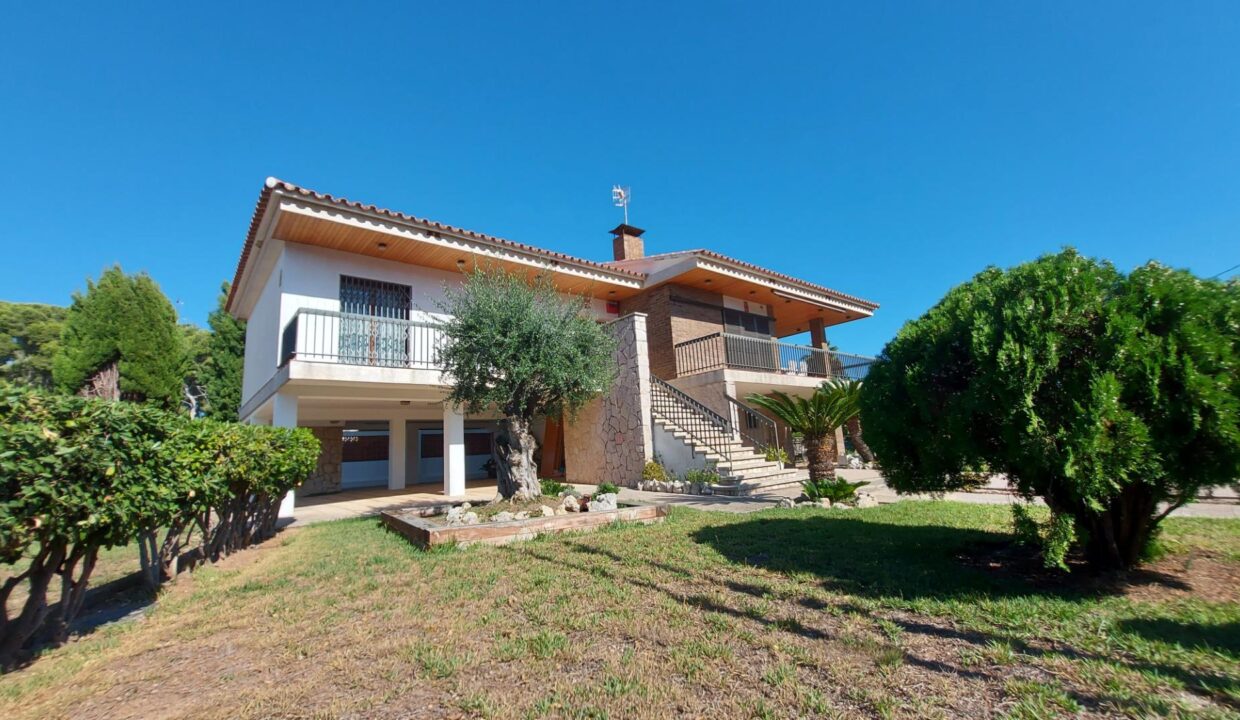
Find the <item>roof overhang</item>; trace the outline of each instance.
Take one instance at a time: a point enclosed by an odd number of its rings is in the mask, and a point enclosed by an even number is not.
[[[261,289],[258,279],[265,278],[275,260],[280,243],[298,243],[376,257],[392,261],[452,271],[465,271],[480,267],[501,267],[514,273],[549,274],[556,288],[564,292],[618,300],[631,296],[643,288],[645,277],[642,273],[612,267],[529,246],[324,195],[269,179],[259,199],[226,307],[236,317],[247,318]]]
[[[870,317],[877,308],[877,304],[841,293],[705,250],[693,250],[624,262],[626,268],[647,272],[647,287],[671,282],[767,305],[776,319],[774,335],[782,337],[808,331],[811,320],[818,318],[827,326]]]

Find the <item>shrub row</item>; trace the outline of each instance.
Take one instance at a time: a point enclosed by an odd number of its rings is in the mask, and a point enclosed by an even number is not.
[[[99,550],[139,541],[148,584],[157,585],[174,571],[176,559],[186,553],[210,561],[273,535],[280,499],[313,470],[319,445],[309,431],[189,419],[146,405],[63,396],[0,384],[0,562],[11,566],[0,593],[0,666],[11,667],[37,633],[43,630],[51,641],[62,640],[81,605]],[[16,615],[10,615],[9,599],[23,585],[27,595]],[[59,580],[61,598],[53,607],[47,604],[49,585]]]

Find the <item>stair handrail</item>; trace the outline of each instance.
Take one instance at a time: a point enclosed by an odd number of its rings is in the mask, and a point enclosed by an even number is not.
[[[674,422],[698,444],[704,445],[730,462],[733,458],[733,448],[732,444],[735,434],[730,421],[660,378],[651,377],[652,396],[663,394],[674,404],[679,406],[680,412],[677,416],[667,418]]]
[[[758,426],[762,428],[764,437],[759,437],[746,431],[747,423],[737,421],[737,432],[743,437],[751,441],[761,453],[772,447],[780,448],[777,424],[772,419],[759,413],[749,406],[735,398],[725,394],[725,398],[736,410],[738,414],[738,420],[748,418],[753,419]]]

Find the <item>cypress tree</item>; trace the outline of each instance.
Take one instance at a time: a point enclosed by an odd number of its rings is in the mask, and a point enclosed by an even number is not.
[[[230,288],[229,282],[223,282],[218,300],[217,307],[208,317],[210,336],[208,343],[208,357],[204,369],[204,382],[207,399],[206,416],[221,420],[237,420],[241,396],[241,386],[245,344],[246,322],[234,318],[225,308]]]
[[[116,368],[120,396],[127,400],[143,401],[170,408],[179,404],[185,365],[185,345],[183,335],[177,324],[176,311],[154,281],[147,274],[126,275],[118,265],[104,272],[97,282],[88,281],[86,293],[75,293],[67,315],[59,349],[53,364],[53,376],[57,387],[66,392],[79,392],[100,374]]]

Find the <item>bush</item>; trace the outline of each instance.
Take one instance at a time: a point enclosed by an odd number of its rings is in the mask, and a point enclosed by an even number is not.
[[[1071,517],[1063,514],[1051,514],[1045,522],[1038,521],[1031,511],[1031,505],[1016,503],[1011,506],[1013,521],[1013,530],[1019,544],[1034,546],[1040,550],[1045,564],[1048,568],[1068,569],[1065,559],[1067,552],[1076,540],[1074,523]]]
[[[691,468],[683,474],[683,482],[690,484],[699,483],[707,485],[714,485],[719,483],[722,479],[718,472],[712,469],[704,468]]]
[[[814,501],[825,499],[835,503],[845,503],[855,501],[857,489],[866,484],[866,481],[850,482],[838,475],[833,479],[810,479],[800,482],[804,494],[809,500]]]
[[[765,460],[769,462],[778,462],[784,465],[789,464],[789,457],[787,452],[784,448],[777,446],[766,446],[763,450]]]
[[[991,267],[953,290],[921,318],[906,324],[871,367],[862,390],[862,422],[889,484],[900,492],[936,492],[961,488],[970,482],[969,469],[986,468],[1006,475],[1024,498],[1042,497],[1054,515],[1072,519],[1072,534],[1058,528],[1053,535],[1060,550],[1065,537],[1076,537],[1097,569],[1124,568],[1137,564],[1163,517],[1205,488],[1232,482],[1240,475],[1240,284],[1205,280],[1152,263],[1127,274],[1068,250],[1005,271]]]
[[[12,564],[26,558],[30,564],[0,586],[0,607],[6,607],[14,590],[24,585],[26,600],[17,617],[0,616],[0,666],[11,668],[35,633],[46,625],[51,640],[62,640],[83,599],[99,550],[140,540],[148,563],[164,554],[153,538],[157,528],[170,528],[169,538],[185,538],[185,528],[197,525],[201,539],[213,541],[212,558],[271,535],[280,498],[308,474],[317,458],[317,443],[309,431],[195,421],[145,405],[61,396],[0,384],[0,563]],[[47,606],[48,585],[58,577],[61,583],[61,601],[54,607]],[[181,544],[166,537],[163,545],[171,551]]]
[[[595,495],[608,494],[608,493],[617,494],[620,492],[620,488],[615,484],[608,482],[604,482],[599,484],[598,484],[595,490]]]
[[[546,478],[540,479],[540,487],[542,495],[556,497],[565,491],[571,489],[569,485],[560,482],[554,479]]]
[[[643,468],[642,473],[642,479],[647,481],[668,482],[670,478],[670,475],[664,466],[656,461],[648,461]]]

